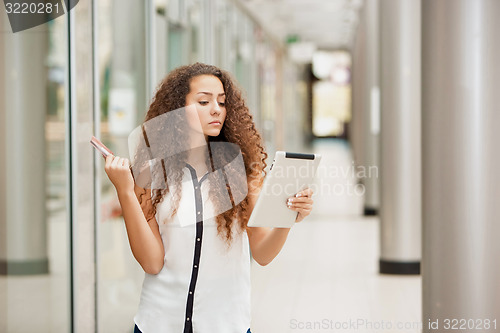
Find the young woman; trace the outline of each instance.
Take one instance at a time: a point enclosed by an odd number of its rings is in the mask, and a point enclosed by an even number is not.
[[[135,332],[154,333],[160,332],[207,333],[250,333],[250,254],[261,265],[266,265],[274,259],[283,247],[290,229],[286,228],[250,228],[246,225],[255,203],[264,177],[267,157],[250,113],[238,89],[228,73],[210,65],[196,63],[175,69],[160,84],[141,129],[144,139],[137,149],[133,163],[124,158],[110,155],[106,158],[105,171],[116,189],[122,209],[132,253],[146,273],[139,306],[135,319]],[[312,210],[312,190],[306,189],[282,204],[297,212],[296,222],[303,220]],[[150,172],[139,172],[148,157]]]

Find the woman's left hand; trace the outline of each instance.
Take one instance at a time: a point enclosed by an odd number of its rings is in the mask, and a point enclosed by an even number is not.
[[[300,222],[307,216],[311,213],[313,205],[313,201],[311,197],[312,197],[313,193],[312,189],[308,188],[299,192],[295,196],[288,198],[286,203],[288,208],[294,211],[298,212],[295,222]]]

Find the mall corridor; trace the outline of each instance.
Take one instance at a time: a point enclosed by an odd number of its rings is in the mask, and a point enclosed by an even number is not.
[[[500,192],[500,118],[498,80],[500,76],[500,0],[5,0],[0,12],[0,333],[181,333],[290,333],[301,332],[389,333],[500,332],[500,221],[498,211]],[[322,155],[314,177],[305,181],[314,190],[312,212],[307,216],[311,197],[301,197],[304,220],[291,226],[285,244],[278,212],[296,192],[265,197],[272,207],[262,215],[270,229],[249,229],[252,191],[251,179],[269,173],[275,154],[308,163]],[[95,138],[124,160],[108,165],[91,143]],[[178,197],[178,211],[159,199],[163,195]],[[225,233],[235,232],[235,247],[222,247]],[[136,197],[140,190],[151,191],[158,211],[150,210],[148,195]],[[306,177],[297,173],[285,177],[290,183]]]

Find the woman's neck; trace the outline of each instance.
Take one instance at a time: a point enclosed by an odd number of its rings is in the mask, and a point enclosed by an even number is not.
[[[203,135],[192,135],[191,138],[190,150],[189,150],[186,162],[188,163],[196,169],[206,169],[206,162],[208,155],[208,137]]]
[[[207,146],[208,142],[208,135],[203,134],[205,133],[200,133],[196,131],[191,131],[190,136],[189,134],[190,148],[192,150],[200,147]]]

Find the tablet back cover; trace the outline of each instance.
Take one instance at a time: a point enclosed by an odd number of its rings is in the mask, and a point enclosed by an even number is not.
[[[317,154],[305,154],[277,151],[274,160],[268,173],[264,181],[262,188],[251,216],[248,223],[249,227],[284,227],[288,228],[292,227],[295,222],[297,212],[290,210],[286,204],[286,200],[297,193],[313,184],[317,167],[322,157]]]

